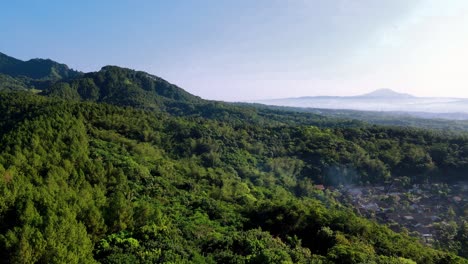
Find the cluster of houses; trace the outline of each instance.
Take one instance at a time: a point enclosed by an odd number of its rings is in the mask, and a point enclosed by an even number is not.
[[[396,231],[400,231],[405,227],[411,234],[419,236],[422,241],[428,244],[432,244],[437,237],[437,233],[434,223],[445,223],[449,221],[460,221],[460,218],[468,208],[468,184],[461,183],[448,186],[447,184],[417,184],[407,187],[396,184],[392,184],[388,186],[350,186],[341,188],[341,202],[352,205],[358,214],[388,224],[389,227]]]

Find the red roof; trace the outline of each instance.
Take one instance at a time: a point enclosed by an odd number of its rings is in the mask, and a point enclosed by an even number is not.
[[[324,190],[325,188],[325,186],[321,184],[319,185],[315,185],[315,188],[319,190]]]

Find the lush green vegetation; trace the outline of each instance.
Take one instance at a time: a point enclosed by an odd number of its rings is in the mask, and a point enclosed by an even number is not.
[[[0,263],[317,263],[467,263],[465,247],[459,247],[451,252],[430,248],[404,233],[395,233],[386,227],[359,217],[335,200],[336,191],[316,189],[316,183],[332,186],[348,183],[375,183],[387,181],[393,177],[408,176],[414,181],[448,181],[463,179],[467,164],[468,138],[461,136],[448,136],[437,132],[415,129],[370,126],[360,122],[327,118],[316,115],[240,106],[202,100],[154,76],[116,67],[106,67],[99,72],[51,82],[41,95],[24,92],[0,93],[0,253]],[[466,224],[457,235],[458,243],[466,245]]]
[[[62,79],[70,78],[79,76],[82,73],[69,69],[67,65],[58,63],[49,59],[33,59],[26,61],[22,61],[15,58],[10,57],[0,52],[0,73],[6,74],[15,77],[25,77],[31,80],[40,81],[56,81]]]
[[[369,123],[379,125],[406,127],[415,127],[438,130],[452,133],[467,132],[468,130],[468,125],[467,114],[461,113],[441,113],[437,114],[433,113],[414,112],[410,113],[402,112],[380,112],[366,111],[350,110],[328,109],[306,108],[291,107],[269,106],[255,104],[256,107],[261,108],[273,109],[281,111],[292,111],[302,113],[308,113],[317,114],[333,118],[360,120]],[[238,105],[249,105],[244,103]]]
[[[401,263],[404,258],[423,263],[449,263],[457,261],[456,256],[425,247],[406,235],[394,233],[387,228],[357,217],[334,201],[332,193],[316,190],[312,181],[331,180],[330,168],[342,174],[346,170],[338,164],[347,164],[355,168],[355,175],[381,173],[382,180],[390,175],[386,169],[378,172],[382,163],[359,145],[365,135],[378,135],[377,131],[349,129],[320,129],[316,127],[279,125],[270,127],[224,122],[197,117],[174,117],[166,114],[94,103],[69,102],[21,93],[1,94],[1,110],[5,115],[0,124],[2,133],[0,161],[0,219],[1,223],[0,250],[4,263],[57,262],[86,263],[96,260],[106,263],[162,262],[239,263],[311,263],[358,263],[362,262]],[[386,133],[407,133],[407,141],[420,132],[390,131]],[[352,175],[341,175],[343,179]]]
[[[8,75],[0,74],[0,91],[24,91],[28,90],[28,86],[27,85],[24,81],[20,79],[14,78]]]

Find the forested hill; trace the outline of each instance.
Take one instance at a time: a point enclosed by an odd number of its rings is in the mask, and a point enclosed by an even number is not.
[[[34,90],[35,89],[42,90],[50,87],[56,81],[80,76],[83,73],[70,69],[67,65],[56,62],[49,59],[32,59],[27,61],[23,61],[6,55],[0,52],[0,91]]]
[[[371,145],[360,144],[385,131],[331,130],[300,126],[283,126],[261,127],[235,121],[231,123],[201,118],[174,117],[167,114],[88,102],[70,102],[24,93],[0,94],[0,109],[4,114],[1,120],[0,163],[0,251],[2,263],[91,263],[95,260],[105,263],[322,263],[412,263],[409,258],[421,263],[447,263],[464,262],[453,255],[422,246],[417,240],[405,234],[397,234],[384,227],[358,217],[349,209],[343,207],[333,199],[340,193],[317,190],[313,184],[324,176],[333,181],[339,175],[345,180],[359,180],[360,172],[367,172],[367,179],[390,176],[382,162],[374,158]],[[407,158],[427,157],[422,146],[415,149],[401,164],[420,166]],[[400,154],[390,144],[380,148],[390,150],[381,154],[391,159]],[[410,132],[404,145],[415,139]],[[460,244],[460,255],[467,244]],[[460,239],[465,234],[460,229]]]
[[[48,96],[59,97],[67,99],[83,100],[109,103],[124,106],[131,106],[143,108],[151,108],[156,109],[165,103],[172,102],[195,103],[202,101],[199,97],[194,96],[180,88],[160,78],[144,72],[127,69],[114,66],[107,66],[96,72],[88,73],[77,78],[57,82],[45,91]]]
[[[158,77],[144,72],[113,66],[105,66],[99,72],[82,73],[70,71],[68,75],[61,75],[55,78],[47,78],[35,79],[30,77],[52,70],[47,66],[39,67],[32,74],[27,76],[11,73],[12,69],[18,69],[17,72],[24,72],[25,62],[0,53],[0,76],[0,91],[29,91],[50,97],[59,98],[66,100],[83,101],[89,101],[161,111],[180,116],[198,116],[220,120],[228,120],[237,119],[241,122],[248,121],[259,124],[285,123],[294,124],[309,124],[325,126],[334,126],[338,124],[348,126],[362,126],[363,123],[347,119],[331,119],[318,115],[287,112],[281,111],[260,109],[255,106],[244,106],[240,107],[222,102],[204,100],[187,92],[181,88]],[[52,65],[63,65],[63,68],[68,69],[66,65],[51,61]],[[36,59],[40,61],[46,60]]]
[[[8,75],[15,77],[24,77],[36,80],[46,81],[50,80],[55,81],[61,79],[70,78],[78,76],[81,74],[80,72],[70,69],[67,65],[55,62],[49,59],[32,59],[27,61],[23,61],[6,55],[0,52],[0,73]]]
[[[335,200],[340,195],[338,185],[352,183],[367,184],[389,182],[405,177],[414,182],[448,181],[464,179],[467,168],[468,138],[461,136],[449,136],[426,130],[370,126],[358,122],[330,119],[315,115],[238,106],[202,100],[163,80],[145,73],[109,66],[98,72],[54,81],[39,94],[14,89],[0,93],[0,238],[0,263],[340,263],[467,263],[468,224],[462,225],[456,231],[450,248],[441,245],[436,248],[426,246],[406,232],[396,234],[387,227],[362,218]],[[13,84],[20,80],[13,75],[4,79]]]

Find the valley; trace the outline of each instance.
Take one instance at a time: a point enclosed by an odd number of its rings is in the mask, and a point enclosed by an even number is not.
[[[305,108],[324,109],[366,111],[371,111],[380,113],[383,115],[403,115],[415,117],[439,118],[464,120],[468,120],[468,99],[462,98],[438,97],[418,97],[403,93],[399,93],[389,89],[379,89],[370,93],[356,96],[310,96],[294,98],[288,98],[254,101],[257,103],[278,106]]]

